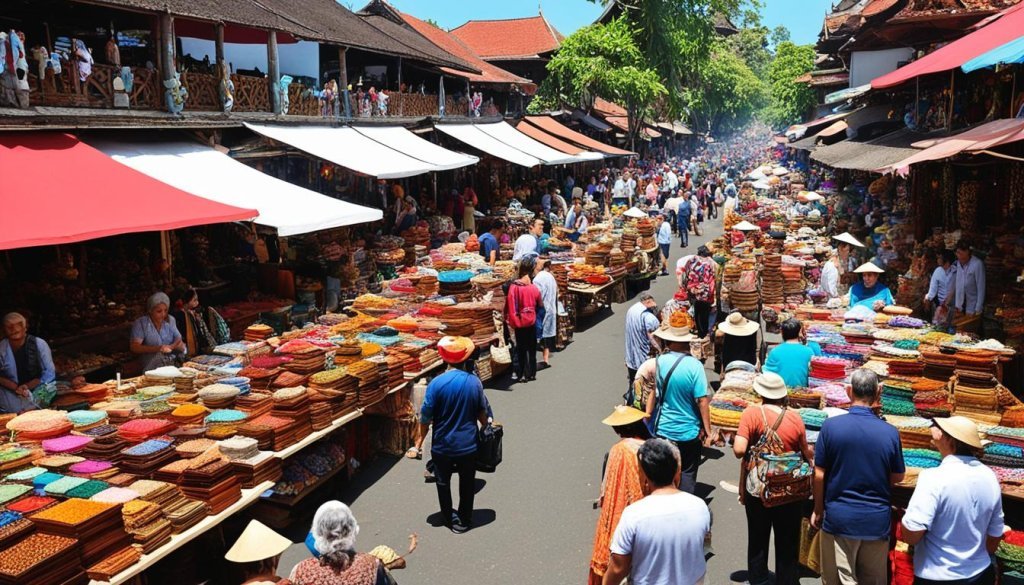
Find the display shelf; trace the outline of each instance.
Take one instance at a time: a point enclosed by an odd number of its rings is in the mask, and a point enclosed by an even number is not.
[[[274,452],[274,456],[283,460],[288,458],[294,455],[306,447],[331,434],[347,424],[363,416],[363,409],[357,409],[335,420],[330,426],[312,433],[298,442],[281,451]]]
[[[569,292],[578,294],[591,295],[595,295],[619,283],[622,277],[611,280],[603,285],[582,287],[576,285],[568,285],[566,288]]]
[[[346,461],[346,464],[338,466],[332,469],[326,474],[320,477],[297,494],[288,496],[271,493],[263,497],[264,500],[289,507],[293,507],[318,488],[322,486],[348,467]]]
[[[438,361],[437,363],[418,372],[409,372],[403,373],[407,383],[412,380],[415,380],[444,366],[444,361]],[[388,394],[392,394],[401,387],[389,390]],[[497,339],[496,335],[494,339]]]
[[[106,581],[91,580],[89,585],[118,585],[128,582],[166,557],[205,532],[216,526],[229,517],[255,503],[264,492],[273,487],[274,482],[266,481],[251,489],[243,489],[241,499],[219,514],[208,516],[192,527],[185,531],[171,536],[171,541],[148,554],[143,555],[137,563]]]

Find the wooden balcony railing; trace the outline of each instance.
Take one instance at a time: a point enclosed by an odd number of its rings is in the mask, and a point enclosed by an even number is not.
[[[113,79],[120,76],[120,69],[113,66],[94,64],[90,76],[83,82],[79,80],[79,73],[76,65],[72,63],[63,69],[60,75],[54,76],[52,70],[46,70],[44,79],[39,79],[34,71],[30,71],[29,77],[30,89],[30,105],[36,105],[63,107],[114,108],[114,98]],[[163,90],[158,70],[142,67],[131,67],[134,78],[132,89],[128,96],[130,107],[140,109],[157,109],[162,108]]]

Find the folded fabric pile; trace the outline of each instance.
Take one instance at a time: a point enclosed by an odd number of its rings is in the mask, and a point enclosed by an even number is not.
[[[912,390],[914,391],[913,402],[919,416],[929,418],[950,416],[953,409],[946,383],[926,378],[917,378],[912,385]]]
[[[130,540],[125,532],[119,505],[72,498],[31,515],[31,519],[41,532],[77,539],[80,545],[82,563],[87,566],[92,565],[129,544]]]
[[[238,396],[243,396],[249,393],[251,389],[251,382],[250,378],[242,376],[236,376],[220,379],[217,383],[236,387],[240,390]]]
[[[131,420],[119,426],[118,431],[118,435],[125,440],[134,443],[139,443],[158,436],[168,433],[176,427],[175,423],[169,420],[158,418],[150,418],[148,419],[137,419]]]
[[[816,356],[811,358],[809,373],[809,387],[814,387],[833,382],[846,380],[852,367],[851,362],[847,360],[833,357]]]
[[[807,429],[811,429],[816,430],[820,429],[824,422],[828,417],[827,413],[822,410],[810,408],[801,408],[798,411]]]
[[[964,416],[983,424],[998,424],[1001,420],[1001,416],[998,412],[999,407],[998,382],[990,373],[957,369],[951,381],[956,409],[956,414]]]
[[[271,326],[264,324],[256,323],[246,328],[243,334],[243,339],[246,341],[263,341],[274,336],[275,331]]]
[[[938,467],[941,462],[941,454],[937,451],[929,449],[915,448],[904,448],[903,451],[904,464],[908,467],[924,468],[925,469]]]
[[[205,407],[210,409],[227,408],[231,408],[241,392],[239,387],[218,382],[204,387],[198,391],[199,397]]]
[[[883,389],[881,398],[883,414],[891,415],[910,416],[915,416],[917,412],[913,401],[914,395],[911,382],[907,380],[894,378],[889,377],[882,384]]]
[[[42,446],[45,452],[49,454],[72,454],[81,452],[88,444],[92,442],[92,437],[77,435],[67,435],[56,438],[48,439],[42,441]]]
[[[49,585],[55,583],[76,583],[84,581],[85,577],[79,555],[81,548],[78,539],[44,533],[37,533],[28,536],[16,544],[0,549],[0,584],[35,585]]]
[[[956,368],[957,362],[955,357],[935,351],[921,350],[921,358],[924,363],[922,375],[927,378],[938,381],[945,382],[951,378]]]
[[[137,499],[128,502],[123,505],[122,512],[125,529],[132,537],[132,545],[140,554],[146,554],[169,542],[172,534],[171,524],[163,518],[161,507],[153,503]]]
[[[108,416],[106,412],[102,410],[75,410],[67,413],[66,417],[73,425],[74,431],[81,432],[104,424],[108,421]]]
[[[188,425],[200,423],[209,411],[204,405],[189,402],[181,404],[175,408],[170,414],[171,419],[179,425]]]
[[[65,435],[72,430],[73,424],[68,420],[65,411],[41,409],[33,410],[20,414],[8,422],[5,428],[16,433],[16,438],[20,441],[40,441],[45,439],[59,437]]]
[[[931,429],[932,423],[928,419],[916,416],[887,416],[886,419],[890,424],[896,427],[900,434],[901,442],[905,449],[908,448],[931,449],[932,445]]]
[[[231,461],[243,459],[250,459],[259,455],[258,442],[255,438],[237,436],[217,443],[218,447],[222,455]]]
[[[988,465],[997,465],[1007,467],[1019,468],[1024,467],[1024,448],[1016,445],[1000,442],[998,438],[993,435],[989,434],[989,439],[993,441],[985,446],[983,455],[980,460]]]
[[[91,579],[102,582],[109,582],[116,575],[129,568],[140,560],[141,554],[135,547],[128,546],[110,555],[94,565],[87,568],[86,575]]]
[[[813,391],[822,395],[825,407],[845,408],[849,406],[851,402],[845,385],[838,383],[828,383],[813,387]]]
[[[1020,572],[1024,572],[1024,532],[1014,530],[1010,530],[1005,533],[995,553],[995,555],[1003,569]]]

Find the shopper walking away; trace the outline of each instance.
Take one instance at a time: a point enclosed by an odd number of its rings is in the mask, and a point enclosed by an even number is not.
[[[677,219],[677,228],[680,238],[681,246],[685,249],[688,245],[688,238],[691,224],[692,206],[690,199],[689,194],[685,194],[678,204]]]
[[[359,533],[359,526],[350,508],[340,501],[332,500],[321,505],[314,515],[311,528],[306,540],[306,546],[314,556],[301,561],[293,568],[289,579],[293,585],[387,585],[395,583],[383,562],[378,558],[369,554],[355,552],[356,538]]]
[[[764,367],[764,371],[779,374],[785,381],[787,386],[791,388],[804,388],[808,387],[810,363],[815,351],[803,343],[803,326],[801,322],[793,317],[782,322],[781,329],[783,342],[768,353]]]
[[[676,488],[680,474],[679,453],[674,445],[662,439],[649,439],[638,451],[642,490],[646,497],[624,509],[612,540],[610,565],[602,585],[619,585],[627,576],[632,585],[692,585],[703,582],[706,572],[704,541],[710,529],[710,513],[703,500]]]
[[[733,312],[721,323],[717,327],[716,337],[722,339],[722,349],[717,370],[721,373],[727,365],[735,361],[742,361],[755,366],[759,365],[759,358],[760,324],[747,319],[739,312]]]
[[[540,291],[531,279],[536,267],[536,256],[527,256],[519,261],[518,279],[512,282],[507,293],[505,309],[505,322],[513,329],[515,354],[513,380],[527,382],[535,379],[537,366],[536,361],[537,338],[536,327],[538,313],[543,305]]]
[[[666,220],[665,215],[658,215],[656,220],[657,230],[657,242],[660,248],[662,269],[659,275],[664,276],[669,275],[668,268],[669,259],[672,236],[670,223]]]
[[[742,414],[733,446],[735,456],[741,459],[740,500],[744,506],[747,520],[747,581],[752,585],[768,585],[770,578],[768,566],[769,542],[773,532],[775,547],[775,585],[797,585],[799,581],[799,545],[803,502],[796,502],[767,508],[757,494],[749,493],[746,479],[756,463],[753,457],[769,448],[769,454],[800,453],[808,463],[813,463],[814,454],[807,442],[805,425],[799,414],[787,407],[787,388],[781,377],[772,373],[764,373],[753,380],[754,391],[761,396],[763,403],[747,407]]]
[[[550,367],[550,353],[555,347],[557,332],[557,315],[558,293],[557,283],[550,271],[550,264],[548,260],[540,259],[537,263],[533,282],[540,292],[543,310],[537,324],[537,335],[542,352],[543,364],[545,368]]]
[[[690,343],[696,339],[687,327],[675,327],[665,324],[655,331],[655,335],[665,343],[665,351],[657,359],[656,395],[654,400],[648,400],[647,413],[652,415],[655,435],[673,442],[680,452],[682,470],[678,489],[691,494],[695,491],[700,460],[703,446],[709,446],[711,438],[708,384],[703,364],[689,353]]]
[[[657,345],[652,338],[652,333],[659,327],[659,321],[656,315],[657,305],[653,296],[648,291],[640,294],[638,302],[631,307],[627,312],[625,320],[625,358],[628,383],[632,384],[638,368],[650,356],[652,345]]]
[[[902,522],[902,540],[914,547],[914,564],[915,584],[961,583],[975,585],[991,585],[995,580],[991,556],[999,545],[1004,533],[1004,520],[1000,485],[993,471],[975,457],[984,448],[976,424],[965,416],[933,419],[932,442],[943,457],[939,467],[922,471]]]
[[[851,406],[847,415],[827,419],[821,428],[815,448],[814,509],[811,522],[813,526],[822,530],[821,541],[822,578],[823,585],[885,585],[887,581],[887,558],[891,521],[891,499],[892,485],[903,480],[905,469],[900,438],[897,429],[875,415],[871,408],[879,399],[880,387],[877,374],[861,367],[851,375]]]
[[[437,343],[438,353],[449,366],[447,371],[433,379],[428,385],[421,410],[417,450],[421,448],[428,429],[432,427],[431,444],[431,455],[435,468],[436,485],[442,521],[453,533],[460,534],[471,529],[475,490],[477,435],[479,428],[485,426],[488,420],[487,405],[481,381],[472,371],[474,364],[471,358],[475,351],[475,345],[469,338],[446,336]],[[451,491],[451,478],[456,472],[459,477],[459,497],[458,514],[454,513]]]
[[[693,258],[684,266],[683,271],[682,283],[686,289],[688,298],[694,310],[694,318],[697,337],[702,339],[707,336],[710,328],[711,310],[715,303],[717,284],[716,278],[717,268],[715,261],[711,257],[711,252],[704,244],[698,248],[697,256]]]
[[[643,498],[637,454],[644,441],[650,437],[644,420],[647,416],[643,411],[620,404],[601,422],[611,427],[620,438],[608,453],[603,470],[600,496],[597,502],[600,512],[595,532],[594,546],[590,566],[589,585],[600,585],[609,565],[611,540],[624,508]]]

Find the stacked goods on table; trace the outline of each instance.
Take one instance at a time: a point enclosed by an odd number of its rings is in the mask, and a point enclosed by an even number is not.
[[[118,551],[92,566],[87,569],[86,574],[91,579],[99,581],[110,581],[114,576],[130,567],[139,561],[141,556],[140,552],[133,546],[129,546]]]
[[[950,416],[952,409],[947,383],[922,377],[915,380],[911,387],[914,393],[913,402],[918,415],[925,418],[944,417]]]
[[[90,459],[104,461],[116,464],[121,460],[121,451],[129,446],[129,442],[120,437],[117,426],[107,424],[84,431],[85,435],[92,437],[93,441],[83,449],[82,455]]]
[[[805,282],[803,277],[804,265],[803,261],[788,255],[782,257],[782,263],[781,270],[784,282],[783,289],[786,302],[791,302],[798,303],[803,302],[806,288]]]
[[[890,376],[882,382],[883,388],[881,399],[883,413],[888,415],[913,416],[917,414],[916,408],[913,400],[915,393],[912,387],[912,380],[904,378],[898,378]]]
[[[753,390],[753,380],[756,376],[755,372],[742,369],[736,369],[725,373],[719,391],[715,393],[710,405],[711,423],[717,426],[732,429],[738,428],[741,414],[748,406],[761,403],[761,399]]]
[[[439,294],[447,296],[453,296],[457,302],[465,302],[471,300],[473,286],[470,281],[474,274],[471,270],[450,270],[449,271],[439,272],[437,277],[439,284]]]
[[[322,398],[327,398],[327,407],[332,419],[340,417],[355,408],[358,402],[358,379],[348,373],[347,368],[337,368],[329,370],[312,375],[309,379],[309,385],[310,397],[314,404],[323,404]],[[322,411],[324,406],[317,407]]]
[[[312,432],[310,416],[310,403],[306,387],[297,387],[295,388],[287,388],[275,391],[273,395],[274,403],[271,412],[272,416],[285,418],[294,421],[290,428],[295,443],[308,435]]]
[[[129,544],[131,540],[125,531],[119,505],[72,498],[30,515],[29,519],[35,524],[39,532],[79,540],[82,563],[86,566],[90,566]]]
[[[955,405],[955,413],[972,419],[979,423],[995,425],[1000,423],[998,385],[997,380],[989,373],[957,369],[951,380]]]
[[[331,436],[308,447],[285,462],[280,480],[273,487],[274,494],[285,496],[294,496],[302,492],[309,487],[318,483],[321,478],[347,464],[347,460],[344,444],[345,435],[340,433]]]
[[[783,302],[784,298],[784,274],[782,271],[782,256],[778,254],[766,254],[762,260],[761,281],[761,299],[764,304],[779,304]]]
[[[232,472],[232,467],[230,462],[215,449],[201,456],[194,459],[182,474],[182,480],[179,488],[186,497],[204,502],[208,505],[210,514],[218,514],[229,507],[241,498],[241,484],[236,476]]]
[[[172,526],[163,516],[162,506],[147,501],[136,499],[123,504],[121,511],[124,523],[125,530],[132,535],[132,546],[141,554],[147,554],[170,541],[172,533]]]
[[[292,358],[287,362],[283,364],[282,368],[290,372],[305,375],[311,374],[323,370],[325,366],[327,351],[323,345],[313,343],[307,340],[293,340],[285,343],[276,350],[277,355]]]
[[[122,471],[142,477],[148,476],[164,465],[177,458],[172,441],[167,441],[156,439],[151,439],[128,448],[121,452],[122,456],[119,463],[119,467]]]
[[[16,544],[0,549],[0,584],[27,585],[77,584],[85,583],[86,579],[80,556],[81,546],[77,539],[46,533],[38,533],[30,535]]]
[[[1001,426],[995,426],[985,430],[986,439],[991,442],[984,447],[984,453],[981,459],[985,464],[1016,468],[1024,468],[1024,429]]]
[[[271,326],[264,324],[257,323],[246,328],[243,334],[243,340],[253,342],[257,342],[266,340],[274,336],[275,331]]]

